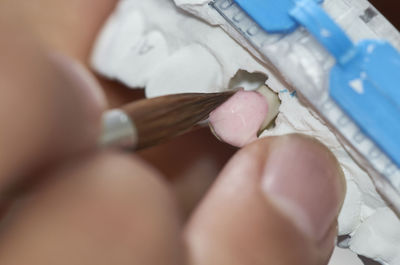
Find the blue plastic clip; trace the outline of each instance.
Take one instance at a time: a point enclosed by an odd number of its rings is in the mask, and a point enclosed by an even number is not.
[[[400,54],[387,42],[372,40],[368,40],[362,42],[357,45],[357,55],[350,61],[343,65],[337,65],[333,67],[330,76],[330,95],[346,113],[356,122],[363,132],[367,134],[381,149],[387,153],[398,166],[400,166]]]
[[[288,33],[293,31],[300,25],[290,16],[289,11],[293,9],[296,5],[295,1],[291,0],[235,0],[236,3],[247,13],[252,17],[255,22],[268,33]],[[318,3],[322,3],[324,0],[312,0],[313,2]]]
[[[358,126],[367,135],[400,167],[400,53],[387,42],[375,40],[366,40],[355,46],[346,34],[328,15],[319,5],[323,0],[235,0],[243,10],[249,14],[266,32],[284,34],[292,31],[301,25],[310,32],[326,49],[337,61],[330,74],[330,83],[329,91],[331,96],[337,103]]]
[[[291,17],[308,30],[335,58],[338,63],[343,64],[350,60],[355,55],[356,49],[353,43],[345,33],[328,15],[321,7],[311,0],[298,0],[294,8],[289,11]]]

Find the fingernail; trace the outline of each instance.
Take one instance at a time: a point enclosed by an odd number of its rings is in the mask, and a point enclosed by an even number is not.
[[[264,170],[262,182],[262,188],[264,193],[268,200],[275,204],[306,236],[316,241],[323,239],[325,235],[329,232],[336,219],[344,199],[345,189],[344,179],[342,171],[335,158],[322,144],[315,140],[304,136],[295,135],[291,135],[280,138],[275,142],[270,150]]]
[[[87,104],[92,104],[94,108],[98,109],[102,109],[105,107],[106,103],[105,95],[97,81],[93,76],[83,65],[71,58],[67,56],[56,52],[50,53],[50,57],[57,67],[59,67],[65,76],[74,86],[74,87],[70,89],[79,89],[80,91],[87,100]]]

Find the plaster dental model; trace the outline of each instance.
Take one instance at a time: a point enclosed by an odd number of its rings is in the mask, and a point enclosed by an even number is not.
[[[267,68],[256,59],[245,49],[246,43],[234,40],[217,25],[225,23],[210,10],[207,0],[120,0],[119,5],[104,27],[98,39],[93,52],[92,63],[95,70],[108,78],[118,80],[132,88],[145,87],[147,96],[152,97],[167,94],[186,92],[215,92],[236,87],[242,87],[246,90],[256,89],[265,82],[265,78],[259,78],[261,73],[268,77],[266,83],[274,92],[278,93],[281,103],[274,127],[264,131],[261,136],[279,135],[296,132],[307,134],[318,139],[328,146],[337,157],[343,168],[347,181],[348,191],[345,203],[339,219],[339,235],[349,235],[346,240],[339,242],[341,247],[349,248],[357,253],[387,265],[400,265],[400,221],[377,192],[370,178],[351,158],[330,130],[308,109],[300,103],[295,93],[290,93]],[[240,146],[244,144],[243,139],[252,140],[262,121],[256,120],[251,134],[239,140],[232,134],[231,143]],[[260,112],[266,111],[266,104],[268,109],[275,109],[253,94],[247,94],[260,102],[256,109]],[[230,81],[239,73],[246,73],[239,86],[240,81]],[[217,112],[211,118],[217,131]]]

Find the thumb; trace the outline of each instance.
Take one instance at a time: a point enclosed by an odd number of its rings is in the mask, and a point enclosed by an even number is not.
[[[261,140],[239,151],[224,169],[210,193],[191,219],[186,230],[186,238],[189,248],[192,264],[217,264],[221,265],[248,264],[278,264],[287,265],[297,264],[301,265],[326,264],[332,252],[336,235],[336,219],[344,199],[345,189],[343,174],[335,158],[328,149],[316,140],[301,135],[290,135],[282,137],[273,137]]]

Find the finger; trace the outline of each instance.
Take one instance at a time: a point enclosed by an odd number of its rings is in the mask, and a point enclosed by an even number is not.
[[[111,153],[104,153],[87,159],[79,159],[78,163],[58,169],[49,176],[51,181],[15,208],[9,216],[0,236],[0,264],[61,265],[108,265],[112,264],[147,265],[181,265],[180,247],[181,243],[177,214],[171,195],[157,173],[138,160],[126,155]]]
[[[53,48],[83,61],[87,60],[94,40],[98,31],[111,12],[118,0],[71,0],[67,1],[59,0],[31,0],[28,5],[25,0],[2,0],[0,3],[0,15],[15,18],[14,23],[21,21],[30,27],[30,31],[41,39],[41,41]]]
[[[2,88],[0,94],[0,188],[4,187],[10,180],[25,174],[45,164],[70,155],[86,150],[95,145],[100,128],[100,120],[105,101],[102,93],[98,85],[80,65],[61,55],[50,55],[44,52],[42,48],[24,28],[10,28],[5,26],[0,28],[0,32],[3,37],[0,40],[0,80]]]
[[[28,5],[25,0],[2,0],[0,3],[0,22],[9,21],[12,28],[18,25],[24,25],[33,36],[37,37],[42,44],[50,48],[71,56],[87,66],[94,41],[99,31],[115,6],[118,0],[72,0],[68,1],[58,0],[31,0]],[[112,106],[119,106],[123,103],[132,101],[140,97],[142,93],[137,93],[133,92],[122,85],[99,78],[102,85]]]
[[[345,190],[343,176],[335,158],[324,146],[315,140],[300,135],[291,135],[278,138],[271,138],[260,140],[238,152],[222,172],[213,188],[192,218],[186,229],[186,238],[192,263],[198,265],[272,264],[289,265],[296,264],[303,265],[326,264],[334,244],[336,219],[343,200]]]

